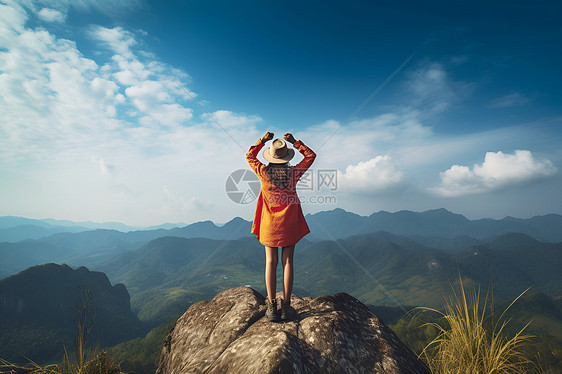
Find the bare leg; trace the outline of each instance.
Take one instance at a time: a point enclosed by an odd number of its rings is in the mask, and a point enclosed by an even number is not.
[[[269,300],[272,301],[275,299],[276,291],[276,271],[278,263],[278,248],[265,246],[266,258],[265,277],[266,283],[266,287]]]
[[[282,256],[283,276],[284,298],[284,302],[286,305],[290,305],[291,296],[292,292],[294,275],[293,260],[294,249],[294,245],[286,247],[282,247]]]

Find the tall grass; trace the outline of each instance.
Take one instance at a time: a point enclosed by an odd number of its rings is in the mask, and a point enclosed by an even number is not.
[[[459,275],[460,290],[456,292],[455,287],[451,285],[453,291],[452,296],[444,297],[444,312],[429,308],[419,308],[420,311],[429,311],[439,314],[441,322],[425,324],[437,328],[438,335],[426,346],[421,355],[428,365],[432,373],[447,374],[474,374],[478,373],[495,374],[523,374],[537,371],[536,366],[523,354],[523,349],[533,337],[529,335],[523,335],[530,322],[510,338],[506,338],[505,329],[511,320],[504,318],[506,313],[516,301],[528,291],[527,289],[511,302],[497,319],[493,310],[493,302],[489,303],[488,293],[483,301],[480,296],[480,289],[473,286],[472,291],[467,296],[461,275]]]
[[[86,286],[82,286],[81,295],[82,303],[74,306],[75,310],[79,313],[79,319],[77,325],[76,354],[76,359],[79,370],[85,365],[88,351],[87,347],[88,339],[92,331],[98,309],[99,308],[93,304],[94,296],[92,290]],[[69,361],[65,347],[65,358]]]
[[[23,366],[14,364],[0,358],[0,374],[15,374],[13,373],[22,374],[123,374],[120,365],[112,360],[107,356],[106,352],[102,351],[87,361],[84,362],[82,366],[72,362],[66,354],[62,363],[42,366],[30,360],[27,365]]]

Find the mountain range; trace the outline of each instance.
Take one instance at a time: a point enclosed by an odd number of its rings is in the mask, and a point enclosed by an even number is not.
[[[530,286],[537,292],[543,292],[552,297],[562,296],[562,274],[558,270],[562,260],[562,243],[550,243],[540,242],[524,234],[507,234],[480,241],[455,252],[429,247],[413,239],[384,232],[357,235],[332,241],[300,242],[295,253],[295,292],[301,295],[315,296],[337,292],[346,292],[354,295],[367,304],[396,306],[409,305],[440,306],[442,295],[450,289],[449,280],[454,280],[460,272],[467,280],[467,284],[476,284],[485,289],[492,282],[496,299],[508,299],[516,296]],[[218,240],[199,238],[162,237],[154,240],[133,251],[127,252],[96,266],[97,270],[104,271],[113,282],[124,283],[131,292],[133,309],[142,320],[155,324],[165,321],[193,302],[213,295],[225,289],[242,285],[249,285],[265,293],[263,283],[264,250],[252,237],[233,240]]]
[[[27,239],[35,239],[62,232],[78,232],[99,229],[113,229],[121,231],[130,231],[138,229],[121,223],[111,222],[102,223],[90,222],[75,222],[66,220],[46,219],[31,219],[22,217],[8,216],[0,216],[0,242],[15,242]]]
[[[56,230],[66,227],[67,231],[49,235],[51,229],[44,221],[36,221],[15,217],[0,217],[0,232],[4,237],[21,238],[23,234],[25,239],[16,242],[2,241],[0,235],[0,278],[16,273],[28,267],[48,262],[65,263],[75,266],[92,266],[103,262],[117,255],[137,248],[159,237],[170,236],[189,238],[205,238],[230,240],[252,236],[250,232],[251,222],[237,217],[223,225],[219,226],[210,221],[197,222],[186,226],[167,229],[161,228],[149,230],[122,231],[106,229],[85,230],[76,233],[72,230],[84,230],[81,226],[57,226]],[[368,216],[362,216],[340,209],[306,215],[311,232],[306,238],[309,242],[344,238],[354,235],[384,231],[394,234],[413,238],[429,247],[451,250],[461,250],[469,244],[475,244],[481,239],[513,232],[526,234],[540,241],[553,242],[562,242],[562,216],[554,214],[523,219],[508,217],[501,220],[486,219],[470,220],[463,216],[441,209],[422,212],[403,211],[392,213],[381,211]],[[25,228],[30,226],[39,228],[25,237]],[[37,238],[41,231],[47,236]]]
[[[306,218],[311,230],[311,237],[320,239],[343,238],[353,235],[381,231],[386,231],[397,235],[412,236],[436,236],[446,238],[451,238],[462,235],[477,238],[483,238],[512,232],[523,233],[542,241],[557,242],[562,242],[562,215],[552,214],[523,219],[511,217],[506,217],[500,220],[486,219],[470,220],[462,215],[450,212],[445,209],[439,209],[422,212],[402,211],[392,213],[384,211],[375,212],[369,216],[362,216],[339,209],[321,212],[314,214],[308,214]]]
[[[38,335],[52,341],[38,351],[38,360],[59,355],[62,342],[68,343],[71,333],[68,327],[73,311],[60,306],[77,304],[77,285],[87,280],[97,285],[108,317],[100,318],[100,331],[110,331],[104,345],[116,344],[167,323],[181,314],[191,305],[201,300],[209,300],[220,291],[243,285],[250,286],[265,295],[263,275],[265,257],[263,247],[249,232],[252,223],[240,218],[236,218],[221,226],[207,220],[186,226],[164,229],[123,231],[102,229],[58,233],[39,238],[0,243],[0,279],[0,298],[0,346],[14,348],[7,357],[13,357]],[[554,214],[526,219],[505,218],[501,220],[471,220],[443,209],[424,212],[378,212],[368,216],[361,216],[339,209],[306,216],[312,232],[296,245],[294,294],[309,296],[347,292],[369,305],[389,310],[393,318],[410,309],[407,305],[441,306],[443,295],[448,293],[460,273],[466,285],[474,285],[486,290],[492,285],[495,299],[499,302],[511,300],[530,286],[543,299],[542,306],[562,298],[562,273],[558,270],[562,264],[562,217]],[[4,230],[21,229],[21,221],[12,227],[2,226]],[[557,322],[556,331],[562,331],[562,324]],[[42,264],[51,262],[71,265]]]

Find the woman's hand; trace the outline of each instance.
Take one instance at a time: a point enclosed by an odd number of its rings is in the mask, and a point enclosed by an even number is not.
[[[274,134],[270,132],[266,132],[264,136],[261,138],[261,142],[264,143],[265,143],[270,140],[273,139]]]
[[[284,139],[288,142],[292,144],[295,143],[296,140],[295,139],[291,133],[287,133],[284,135]]]

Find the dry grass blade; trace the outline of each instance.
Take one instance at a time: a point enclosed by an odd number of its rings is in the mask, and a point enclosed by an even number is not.
[[[536,371],[535,365],[524,355],[522,348],[529,343],[532,336],[523,334],[530,322],[519,331],[511,339],[504,336],[505,329],[510,321],[504,319],[505,313],[528,289],[519,295],[503,312],[498,320],[494,323],[488,323],[489,319],[493,317],[488,311],[488,293],[482,303],[480,296],[480,289],[473,288],[471,293],[467,294],[461,275],[459,275],[460,291],[456,291],[451,283],[452,296],[444,298],[444,313],[430,308],[418,308],[422,312],[428,312],[438,313],[442,322],[424,324],[434,326],[439,334],[425,347],[420,356],[424,358],[433,373],[445,374],[474,373],[488,373],[525,374]]]

